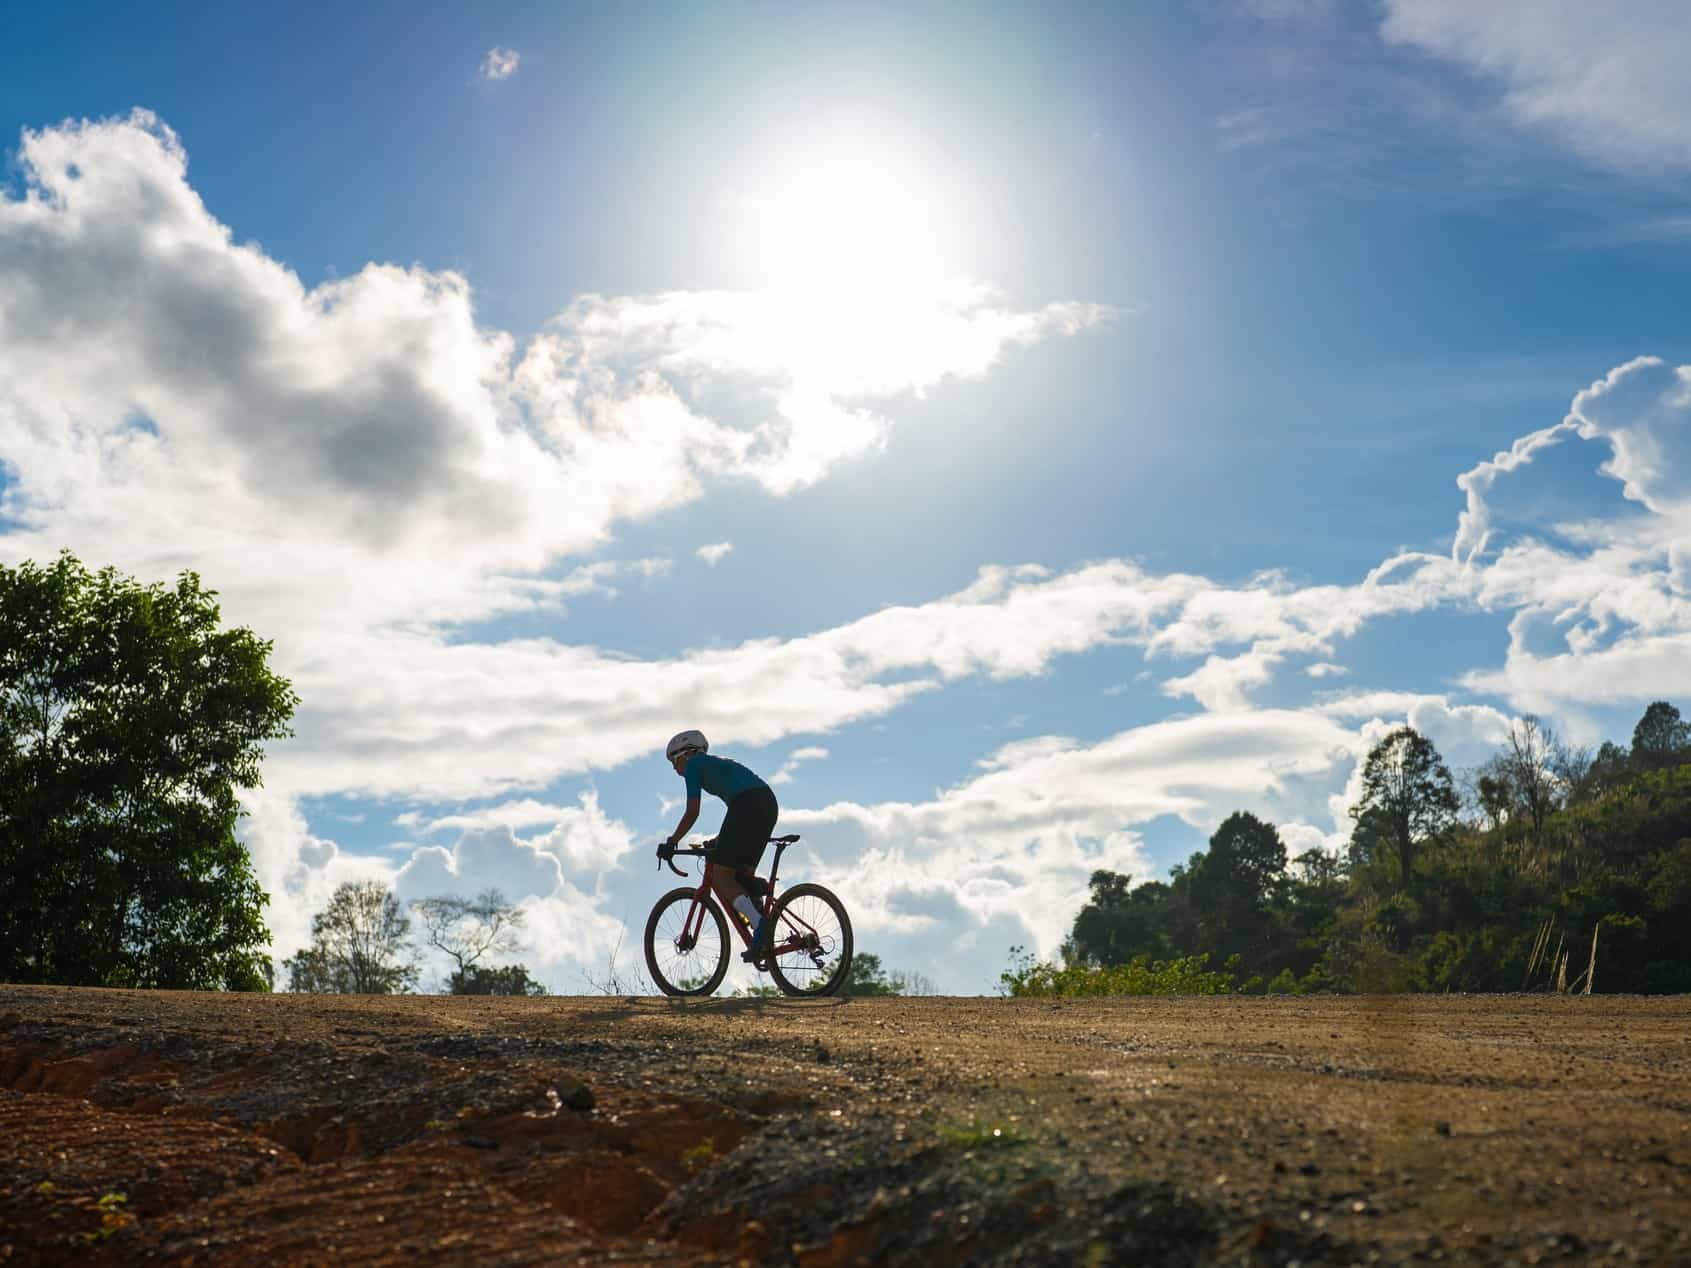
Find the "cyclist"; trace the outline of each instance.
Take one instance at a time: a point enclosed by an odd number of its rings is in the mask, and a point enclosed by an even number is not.
[[[744,765],[729,758],[709,755],[707,738],[698,730],[683,730],[669,740],[665,755],[686,785],[686,806],[681,820],[665,845],[674,849],[698,820],[702,789],[726,802],[727,810],[716,838],[708,847],[709,860],[718,865],[711,870],[713,889],[725,907],[742,915],[753,930],[751,949],[741,957],[761,968],[766,936],[765,922],[749,893],[763,894],[766,883],[753,872],[774,832],[779,812],[777,800],[769,785]]]

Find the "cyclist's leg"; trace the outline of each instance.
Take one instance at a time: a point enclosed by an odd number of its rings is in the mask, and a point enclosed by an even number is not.
[[[734,904],[745,892],[735,875],[732,865],[723,864],[713,867],[711,875],[712,888],[726,911],[740,914]]]
[[[734,878],[744,892],[761,906],[768,891],[768,882],[755,874],[750,865],[740,865],[733,870]]]
[[[733,910],[734,899],[750,892],[745,881],[752,880],[751,890],[768,888],[755,876],[754,870],[768,843],[777,812],[773,793],[765,789],[754,789],[740,795],[729,806],[712,851],[712,861],[720,866],[713,869],[713,883],[726,906]],[[754,896],[753,905],[762,907]]]

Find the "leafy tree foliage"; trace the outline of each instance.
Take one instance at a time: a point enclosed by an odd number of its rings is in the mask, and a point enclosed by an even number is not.
[[[1226,959],[1237,955],[1258,958],[1270,941],[1274,925],[1273,903],[1288,866],[1286,850],[1275,827],[1246,812],[1237,812],[1227,818],[1210,838],[1208,852],[1194,856],[1187,868],[1188,891],[1195,910],[1201,944],[1219,958]]]
[[[420,969],[409,949],[410,921],[389,889],[379,881],[345,882],[335,890],[327,907],[313,917],[311,944],[283,962],[289,974],[289,990],[301,992],[353,994],[389,994],[407,992],[416,985]]]
[[[1131,888],[1132,876],[1098,869],[1089,879],[1090,899],[1075,918],[1070,938],[1063,948],[1064,959],[1074,964],[1109,965],[1124,963],[1141,953],[1160,960],[1169,957],[1174,941],[1172,891],[1170,885],[1154,881]]]
[[[1593,794],[1594,782],[1607,779],[1606,766],[1619,751],[1609,744],[1595,760],[1588,751],[1568,746],[1544,721],[1529,713],[1512,724],[1500,751],[1477,769],[1472,780],[1477,805],[1487,826],[1495,828],[1510,824],[1523,825],[1532,835],[1540,832],[1548,815],[1567,804]],[[1597,770],[1601,760],[1606,770]]]
[[[411,905],[423,923],[427,944],[444,952],[456,962],[456,976],[462,976],[475,969],[483,956],[489,954],[509,954],[517,949],[525,912],[506,901],[500,890],[491,887],[473,899],[450,896],[437,896],[416,901]],[[453,993],[511,993],[507,992],[460,992],[454,989]]]
[[[1630,754],[1633,767],[1639,770],[1654,770],[1674,766],[1691,759],[1691,727],[1682,721],[1679,709],[1665,701],[1656,701],[1649,705],[1634,730]]]
[[[236,790],[259,786],[263,742],[285,736],[297,699],[289,684],[266,667],[271,645],[244,628],[222,629],[215,595],[188,571],[172,586],[143,584],[110,568],[92,574],[67,551],[51,565],[0,566],[0,913],[0,980],[171,988],[266,989],[262,892],[235,831],[240,812]]]
[[[1149,993],[1210,988],[1270,991],[1506,991],[1585,987],[1595,933],[1595,991],[1691,992],[1691,749],[1681,748],[1677,710],[1657,701],[1639,722],[1632,751],[1608,742],[1591,757],[1566,747],[1538,719],[1524,718],[1470,781],[1480,815],[1470,824],[1456,820],[1450,779],[1431,744],[1401,730],[1383,739],[1364,763],[1364,792],[1347,854],[1308,850],[1287,864],[1273,827],[1246,814],[1229,816],[1204,850],[1171,870],[1168,881],[1133,886],[1129,876],[1097,871],[1063,950],[1064,966],[1040,964],[1027,955],[1002,980],[1013,993]],[[1226,983],[1200,976],[1221,956]],[[1681,762],[1663,766],[1663,755],[1676,752]]]
[[[886,971],[878,954],[855,952],[848,974],[836,993],[842,996],[932,996],[935,992],[932,982],[920,973],[896,970]]]
[[[1630,777],[1630,753],[1611,741],[1605,741],[1598,750],[1578,785],[1571,792],[1570,801],[1575,804],[1594,799],[1623,786]]]
[[[1460,805],[1451,774],[1431,741],[1407,725],[1391,732],[1370,751],[1363,765],[1361,801],[1350,812],[1356,823],[1352,839],[1353,858],[1366,862],[1389,855],[1398,862],[1402,886],[1411,886],[1416,851],[1441,838],[1455,826]]]
[[[1512,724],[1500,757],[1506,785],[1512,794],[1513,810],[1526,819],[1535,835],[1540,831],[1547,816],[1558,807],[1567,782],[1561,775],[1569,760],[1565,748],[1553,731],[1530,713]]]
[[[449,993],[455,995],[490,995],[539,997],[547,994],[544,985],[532,979],[526,967],[520,964],[500,967],[482,967],[473,964],[454,972],[450,980]]]

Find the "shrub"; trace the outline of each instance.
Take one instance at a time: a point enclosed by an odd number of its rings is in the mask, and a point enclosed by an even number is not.
[[[1291,995],[1301,993],[1301,989],[1295,976],[1290,968],[1284,968],[1276,977],[1267,983],[1265,990],[1267,994],[1276,995]]]
[[[1207,954],[1156,962],[1143,954],[1125,964],[1106,967],[1078,965],[1060,966],[1054,963],[1039,961],[1019,946],[1011,949],[1012,967],[999,976],[1003,991],[1012,997],[1223,995],[1238,991],[1236,976],[1238,958],[1233,956],[1222,970],[1209,970]]]

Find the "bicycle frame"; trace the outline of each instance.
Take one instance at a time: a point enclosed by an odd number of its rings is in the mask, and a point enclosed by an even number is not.
[[[702,857],[705,865],[677,943],[689,947],[695,944],[705,919],[705,897],[712,893],[711,882],[714,868],[718,866],[701,847],[674,850],[673,855]],[[796,835],[770,839],[769,844],[776,847],[765,894],[761,901],[753,899],[763,919],[769,918],[775,906],[778,871],[782,854],[787,847],[801,838]],[[788,938],[769,947],[768,954],[772,956],[805,948],[807,935],[816,936],[816,930],[796,915],[788,915],[794,927]],[[751,935],[730,910],[729,923],[749,950],[751,944]],[[686,875],[670,861],[671,870],[682,876]]]

